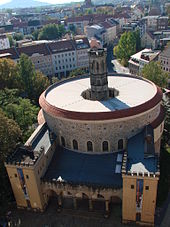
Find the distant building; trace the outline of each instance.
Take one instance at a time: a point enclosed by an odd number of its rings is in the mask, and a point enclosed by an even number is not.
[[[115,20],[112,18],[108,18],[110,19],[107,19],[103,22],[89,26],[89,25],[84,28],[86,36],[87,34],[88,39],[90,39],[94,37],[100,41],[103,45],[108,44],[114,41],[115,37],[116,38],[120,31],[119,23]]]
[[[166,16],[145,16],[147,17],[143,17],[142,20],[144,20],[146,24],[146,29],[151,31],[155,31],[164,30],[168,29],[168,17]]]
[[[141,75],[141,72],[144,66],[144,65],[148,64],[152,61],[154,61],[158,60],[158,57],[160,53],[160,51],[153,51],[150,49],[145,49],[131,56],[129,62],[129,70],[131,74],[136,75]]]
[[[6,35],[2,34],[1,36],[0,34],[0,50],[6,49],[10,48],[10,45],[8,37]]]
[[[155,49],[156,47],[156,41],[154,36],[153,33],[148,30],[146,30],[143,34],[141,38],[141,44],[142,48],[148,48]]]
[[[69,18],[65,20],[65,22],[67,26],[68,27],[74,25],[76,27],[78,34],[82,35],[83,33],[84,35],[84,29],[87,25],[91,25],[98,24],[104,21],[108,18],[112,18],[112,15],[108,15],[104,14],[105,15],[99,14],[89,14],[91,15],[86,15],[74,17]]]
[[[69,72],[77,68],[81,68],[87,70],[89,66],[88,51],[90,47],[88,39],[83,37],[76,39],[63,40],[55,41],[35,41],[22,44],[22,46],[17,48],[11,48],[4,50],[0,50],[0,56],[4,58],[5,55],[14,60],[18,61],[21,54],[23,53],[29,56],[32,62],[35,66],[35,69],[41,71],[44,75],[51,76],[56,76],[60,77],[67,76]]]
[[[143,34],[141,38],[141,44],[142,48],[160,49],[161,49],[165,46],[167,45],[167,44],[170,40],[170,30],[166,30],[152,31],[146,30]]]
[[[168,73],[170,77],[170,45],[169,45],[167,46],[166,46],[164,50],[160,53],[159,58],[160,64],[161,62],[161,67],[164,71]]]

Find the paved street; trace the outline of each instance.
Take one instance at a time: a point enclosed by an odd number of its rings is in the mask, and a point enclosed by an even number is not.
[[[27,227],[114,227],[121,227],[128,226],[126,225],[121,224],[121,206],[119,205],[115,205],[112,209],[110,217],[106,220],[103,216],[103,211],[100,210],[96,211],[88,212],[90,211],[80,209],[76,210],[66,209],[62,210],[61,213],[57,213],[57,208],[55,200],[53,200],[50,204],[47,209],[44,213],[37,213],[29,211],[19,210],[14,210],[13,209],[11,218],[12,222],[12,226]],[[134,226],[136,225],[127,225],[129,226]]]
[[[113,46],[111,46],[107,48],[107,63],[108,73],[118,73],[129,74],[129,69],[127,67],[123,67],[117,60],[113,54]]]
[[[129,74],[129,69],[127,67],[123,67],[118,61],[119,60],[115,59],[110,62],[114,65],[114,70],[118,73]]]

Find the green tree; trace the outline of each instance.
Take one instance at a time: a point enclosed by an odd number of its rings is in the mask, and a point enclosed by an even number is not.
[[[7,206],[9,204],[8,203],[12,197],[12,192],[8,178],[4,165],[4,162],[7,156],[15,150],[16,146],[20,141],[21,143],[21,131],[19,127],[15,121],[6,117],[6,116],[0,108],[0,110],[0,157],[0,183],[0,202],[1,206],[0,213],[1,215]]]
[[[74,36],[76,33],[76,28],[74,24],[70,24],[72,25],[69,25],[69,29],[73,34]]]
[[[12,47],[16,46],[16,42],[11,35],[7,35],[8,39],[9,39],[10,47]]]
[[[59,38],[61,34],[60,34],[58,26],[55,24],[50,24],[45,26],[41,29],[41,30],[38,36],[38,39],[41,40],[52,40],[57,39]]]
[[[59,38],[61,38],[66,32],[64,25],[58,25]]]
[[[85,71],[79,68],[78,68],[74,70],[69,73],[69,77],[73,77],[85,74]]]
[[[15,33],[13,37],[14,40],[18,41],[23,40],[24,37],[22,33]]]
[[[0,89],[4,89],[5,87],[12,88],[20,88],[21,86],[21,82],[20,77],[17,72],[18,72],[16,64],[12,60],[8,59],[0,59]]]
[[[37,71],[36,72],[36,77],[33,82],[33,86],[32,93],[33,98],[36,104],[38,104],[39,98],[41,94],[50,84],[49,79],[48,80],[47,76],[43,75],[41,72]]]
[[[120,59],[122,65],[126,66],[128,65],[128,61],[131,55],[134,55],[132,54],[136,53],[137,47],[136,49],[137,43],[138,43],[136,38],[139,36],[134,32],[126,32],[122,34],[118,44],[115,48],[114,46],[114,56],[115,54],[117,58]]]
[[[18,73],[21,79],[21,83],[23,88],[24,95],[30,99],[36,102],[37,105],[40,94],[50,85],[48,78],[41,73],[42,72],[35,71],[34,65],[32,63],[28,56],[24,54],[22,54],[19,61],[18,66]]]
[[[138,53],[141,49],[141,42],[140,33],[139,29],[133,34],[135,34],[136,42],[136,50]]]
[[[35,80],[36,76],[35,70],[33,65],[31,61],[27,55],[23,54],[22,54],[20,58],[19,62],[17,66],[18,66],[18,72],[22,82],[23,90],[25,93],[26,97],[30,97],[28,98],[33,99],[32,95],[33,85],[33,81]]]
[[[23,139],[23,141],[26,141],[31,134],[34,128],[33,126],[36,122],[37,124],[37,113],[38,115],[39,108],[31,103],[29,99],[25,99],[18,96],[19,93],[17,89],[3,89],[5,90],[0,90],[0,105],[2,109],[8,118],[13,119],[19,126],[22,131]]]
[[[147,79],[152,81],[153,82],[157,85],[161,87],[162,87],[162,88],[167,86],[168,78],[167,72],[166,74],[161,68],[160,64],[157,62],[151,61],[153,62],[149,62],[151,63],[145,65],[142,71],[142,76]]]
[[[35,30],[32,34],[34,40],[38,40],[38,35],[39,37],[40,30],[36,29],[38,30]]]

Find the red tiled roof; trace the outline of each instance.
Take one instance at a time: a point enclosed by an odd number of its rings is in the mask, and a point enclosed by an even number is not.
[[[113,17],[111,16],[113,15],[98,14],[94,14],[90,15],[82,15],[84,16],[73,17],[66,19],[66,22],[69,23],[78,22],[89,21],[93,20],[95,23],[102,22],[106,19],[109,18]]]
[[[17,51],[19,54],[20,55],[23,53],[29,56],[31,56],[36,53],[43,55],[48,55],[50,54],[46,44],[45,43],[34,45],[22,47],[21,48],[17,48]]]
[[[60,52],[71,51],[75,50],[75,48],[73,40],[59,40],[61,41],[53,42],[49,43],[48,46],[51,52],[54,53]]]
[[[42,25],[55,24],[59,24],[59,21],[56,19],[51,19],[53,20],[48,20],[44,21],[41,23]]]
[[[120,18],[118,19],[122,18],[129,19],[132,17],[127,13],[117,13],[113,15],[113,18]]]

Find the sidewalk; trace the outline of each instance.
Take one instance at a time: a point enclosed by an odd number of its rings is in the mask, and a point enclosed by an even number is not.
[[[119,60],[115,59],[111,61],[114,66],[114,70],[118,73],[129,74],[129,69],[127,67],[123,67],[118,61]]]

